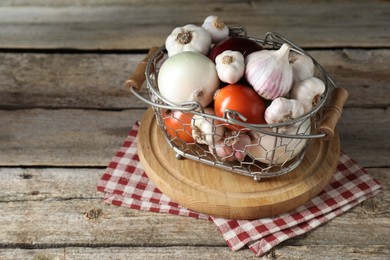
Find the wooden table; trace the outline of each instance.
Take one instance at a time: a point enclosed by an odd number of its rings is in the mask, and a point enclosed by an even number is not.
[[[382,183],[384,188],[381,193],[350,211],[305,235],[286,241],[265,256],[269,258],[318,258],[388,259],[390,252],[390,137],[390,72],[390,3],[386,1],[202,1],[148,1],[98,0],[73,1],[29,0],[18,1],[4,0],[0,5],[0,259],[156,259],[160,258],[183,259],[240,259],[254,257],[248,248],[235,253],[230,250],[212,222],[176,216],[144,212],[105,205],[102,200],[103,194],[96,191],[96,185],[106,166],[126,136],[132,124],[141,117],[147,107],[124,89],[123,82],[152,45],[161,45],[174,27],[188,23],[201,23],[208,14],[220,15],[227,24],[245,26],[249,35],[261,37],[268,31],[279,32],[308,50],[325,68],[339,85],[348,89],[350,96],[338,127],[342,149]]]

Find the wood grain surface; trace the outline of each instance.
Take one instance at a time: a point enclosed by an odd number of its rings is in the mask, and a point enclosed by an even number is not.
[[[308,0],[286,1],[202,1],[191,2],[180,0],[95,0],[2,0],[0,4],[0,253],[0,259],[194,259],[256,259],[247,248],[233,253],[228,247],[213,223],[207,221],[109,206],[103,203],[103,194],[96,191],[96,185],[107,164],[120,146],[134,122],[141,119],[147,107],[124,88],[124,82],[142,59],[150,46],[163,44],[166,36],[174,27],[190,23],[200,23],[208,13],[220,15],[229,24],[243,24],[251,36],[262,37],[267,30],[281,33],[307,49],[326,69],[338,85],[345,87],[350,94],[337,130],[340,135],[341,149],[354,159],[382,184],[383,192],[307,234],[286,241],[265,255],[262,259],[387,259],[390,253],[390,149],[389,132],[390,76],[388,72],[390,65],[389,2],[381,0],[367,1],[312,1]],[[84,217],[90,211],[99,212],[94,219]],[[146,97],[146,91],[142,88],[141,93]]]
[[[312,1],[308,0],[294,1],[208,1],[204,0],[191,2],[185,1],[113,1],[106,0],[95,3],[90,1],[40,1],[36,3],[32,1],[5,1],[0,8],[0,33],[2,37],[0,41],[0,48],[11,48],[54,49],[62,48],[87,50],[92,49],[117,50],[140,49],[147,49],[155,45],[161,45],[165,38],[175,27],[189,23],[201,24],[206,16],[212,14],[218,15],[229,25],[244,25],[250,35],[261,37],[268,31],[275,31],[287,36],[304,47],[390,47],[390,37],[387,30],[388,20],[388,3],[384,1]]]

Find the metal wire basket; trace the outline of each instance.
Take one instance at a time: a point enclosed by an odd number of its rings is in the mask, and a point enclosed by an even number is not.
[[[284,123],[270,124],[247,124],[238,112],[230,110],[226,111],[223,118],[204,113],[204,108],[197,102],[189,102],[178,104],[171,102],[160,95],[157,82],[159,70],[162,64],[167,57],[165,46],[151,48],[147,57],[138,66],[133,74],[125,83],[134,95],[153,108],[156,120],[167,142],[175,152],[178,158],[187,158],[243,175],[251,177],[255,180],[283,175],[298,167],[303,159],[308,148],[314,139],[320,138],[325,140],[333,137],[335,127],[341,115],[342,108],[347,98],[347,93],[344,89],[338,88],[325,70],[318,62],[299,46],[277,33],[268,32],[263,39],[248,37],[244,27],[230,27],[230,35],[248,38],[258,43],[265,49],[276,49],[285,43],[291,45],[291,52],[310,56],[315,64],[315,76],[325,82],[325,91],[317,105],[313,107],[311,111],[293,120]],[[200,144],[196,142],[183,141],[182,135],[192,135],[191,124],[175,117],[175,111],[185,112],[212,122],[218,121],[217,127],[213,128],[210,145]],[[251,137],[252,142],[238,149],[231,149],[231,153],[223,157],[217,155],[216,149],[221,149],[221,145],[230,148],[243,133]],[[229,135],[223,135],[223,145],[215,139],[221,139],[216,128],[230,126]],[[182,124],[182,129],[170,129],[165,122],[173,119]],[[138,92],[146,77],[149,98],[144,97]]]

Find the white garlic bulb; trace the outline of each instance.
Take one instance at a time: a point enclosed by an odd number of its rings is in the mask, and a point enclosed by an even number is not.
[[[291,65],[293,70],[293,82],[296,83],[303,80],[314,76],[314,64],[312,59],[310,56],[296,53],[292,55],[291,55],[289,59]]]
[[[283,97],[279,97],[272,101],[265,111],[264,117],[266,122],[269,124],[282,123],[290,121],[300,116],[304,115],[305,111],[303,104],[299,100],[289,99]],[[278,127],[279,132],[286,132],[287,129],[293,126],[284,126],[282,127]]]
[[[226,38],[229,34],[229,29],[224,23],[218,16],[211,15],[205,18],[203,25],[202,23],[202,27],[210,33],[212,38],[212,43],[217,43],[221,41]]]
[[[305,113],[309,112],[312,108],[314,106],[316,106],[321,99],[322,94],[325,92],[325,85],[323,81],[315,77],[311,77],[294,84],[290,92],[290,98],[298,100],[302,102],[304,106],[305,110]]]
[[[293,74],[291,66],[288,59],[290,48],[289,44],[283,44],[279,50],[263,50],[251,53],[245,59],[245,63],[246,67],[245,72],[245,76],[247,80],[261,97],[269,100],[273,100],[278,97],[285,96],[290,91],[293,81]]]
[[[244,74],[245,68],[245,64],[244,57],[241,52],[236,51],[226,50],[217,56],[215,60],[217,73],[220,80],[227,83],[232,84],[237,82],[241,79]]]
[[[246,150],[248,155],[253,159],[269,165],[279,165],[283,164],[297,156],[304,148],[306,144],[308,139],[289,138],[285,138],[262,134],[261,133],[253,132],[253,141],[251,146],[247,146]],[[309,134],[311,130],[311,126],[310,119],[307,119],[298,126],[289,128],[286,132],[286,134],[297,135],[304,135]]]
[[[194,139],[197,143],[211,145],[215,142],[219,141],[224,137],[225,131],[225,126],[220,121],[200,115],[194,115],[192,119],[191,128],[192,126],[192,135]],[[204,113],[211,115],[215,115],[214,110],[210,108],[205,108]]]
[[[178,27],[174,29],[171,33],[166,39],[165,46],[168,52],[168,56],[170,57],[178,53],[185,51],[192,51],[197,52],[203,54],[207,54],[211,45],[211,36],[209,32],[202,27],[191,24],[189,24],[182,27]]]

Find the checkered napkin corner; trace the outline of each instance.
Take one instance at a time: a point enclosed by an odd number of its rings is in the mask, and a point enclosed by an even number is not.
[[[271,218],[265,218],[251,221],[243,220],[230,220],[219,218],[213,218],[214,222],[217,226],[230,248],[235,251],[240,249],[246,245],[258,256],[263,255],[275,246],[288,239],[305,233],[347,211],[380,191],[381,187],[377,181],[366,173],[364,169],[360,168],[355,161],[342,152],[336,172],[330,184],[316,197],[304,205],[290,212]]]
[[[139,210],[185,216],[201,219],[211,220],[209,216],[201,213],[195,212],[184,207],[173,201],[159,190],[149,179],[144,170],[137,153],[137,135],[140,125],[137,121],[133,126],[124,142],[111,161],[108,165],[97,186],[97,190],[105,193],[104,202],[112,205],[125,207]]]

